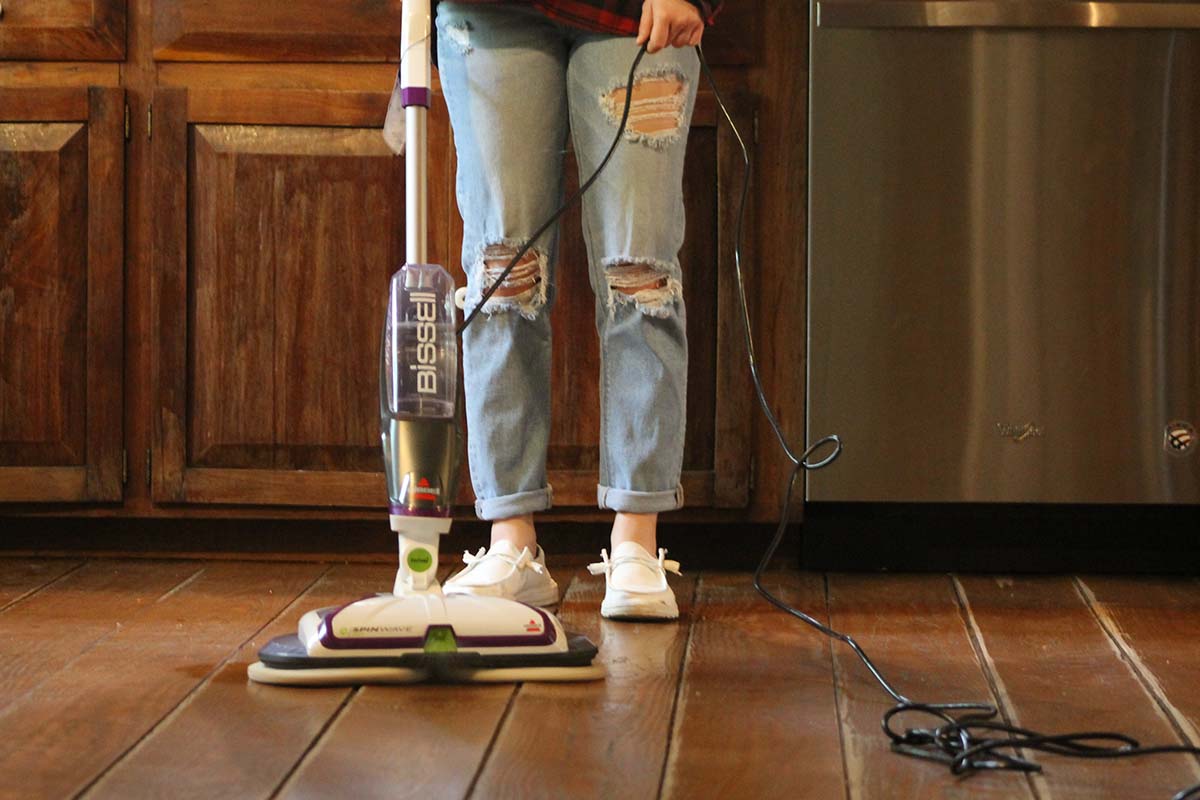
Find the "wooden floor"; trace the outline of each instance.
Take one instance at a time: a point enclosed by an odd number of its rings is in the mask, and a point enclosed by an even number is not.
[[[0,796],[7,798],[268,797],[761,798],[1164,798],[1200,779],[1200,764],[1190,756],[1161,756],[1126,762],[1077,762],[1046,756],[1041,775],[993,774],[954,779],[941,766],[891,755],[878,723],[889,703],[851,653],[776,611],[755,596],[747,574],[697,574],[674,580],[683,615],[680,624],[617,624],[598,620],[603,579],[561,571],[564,622],[598,640],[609,679],[589,685],[447,686],[286,689],[248,684],[245,669],[266,639],[292,630],[302,611],[391,586],[388,566],[261,562],[28,559],[0,559]],[[776,574],[769,582],[784,598],[856,637],[899,688],[916,699],[997,701],[1010,721],[1041,730],[1119,729],[1150,743],[1200,742],[1200,583],[1192,579]]]

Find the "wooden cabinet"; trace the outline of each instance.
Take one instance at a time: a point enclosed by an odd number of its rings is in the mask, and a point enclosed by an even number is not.
[[[180,61],[336,61],[340,62],[397,60],[402,0],[290,0],[286,2],[249,3],[244,0],[153,0],[154,59]]]
[[[387,150],[377,128],[388,98],[385,94],[267,90],[248,95],[207,90],[162,90],[154,99],[155,275],[158,404],[154,418],[153,496],[160,502],[376,507],[386,498],[378,437],[378,339],[389,274],[403,262],[404,161]],[[683,481],[689,505],[737,506],[747,503],[749,386],[720,371],[733,359],[731,232],[732,201],[720,174],[734,141],[717,117],[711,96],[703,95],[694,123],[685,183],[691,232],[685,254],[690,350],[688,433]],[[554,325],[556,340],[549,477],[559,506],[593,506],[598,467],[598,348],[578,207],[564,221]],[[453,169],[448,118],[439,96],[430,117],[430,258],[449,267],[461,286],[461,224],[453,205]],[[473,501],[464,464],[459,502]]]
[[[121,331],[123,271],[123,91],[115,89],[0,89],[0,501],[110,501],[120,499],[122,463],[121,423],[122,369]]]
[[[388,278],[404,260],[404,161],[387,149],[378,129],[389,97],[385,94],[274,90],[246,94],[169,89],[156,93],[153,162],[155,194],[154,255],[157,349],[153,487],[155,500],[174,502],[378,506],[385,502],[378,417],[378,351]],[[440,107],[430,123],[431,258],[445,262],[450,179],[448,121]]]
[[[243,0],[160,0],[128,5],[114,0],[5,0],[0,29],[0,502],[21,502],[20,511],[151,516],[226,513],[287,516],[322,507],[325,518],[375,512],[386,503],[378,432],[377,347],[388,278],[404,258],[404,160],[388,151],[380,135],[398,48],[401,0],[250,3]],[[685,182],[689,231],[683,254],[690,348],[684,488],[691,509],[741,509],[751,501],[754,406],[744,362],[732,253],[741,166],[734,136],[703,88],[692,128]],[[577,208],[563,220],[558,278],[549,473],[557,507],[578,518],[594,512],[598,466],[598,345]],[[437,92],[430,127],[430,255],[463,283],[452,134]],[[728,77],[755,61],[761,28],[754,14],[734,3],[706,49]],[[737,124],[748,134],[756,122],[752,95],[731,90]],[[459,500],[467,517],[473,497],[464,459]],[[568,158],[568,190],[577,185],[573,158]],[[112,82],[121,88],[78,87],[87,82]]]
[[[82,61],[123,60],[126,52],[126,0],[6,0],[0,18],[0,59],[37,59]]]

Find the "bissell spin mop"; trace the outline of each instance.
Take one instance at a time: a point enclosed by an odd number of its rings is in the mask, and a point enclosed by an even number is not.
[[[603,669],[593,663],[598,648],[585,637],[568,634],[554,615],[543,609],[501,598],[444,593],[435,575],[440,537],[450,530],[463,435],[459,426],[455,289],[452,278],[441,266],[426,264],[427,216],[426,126],[430,92],[431,56],[430,1],[404,0],[400,80],[406,124],[406,264],[392,277],[381,351],[381,422],[391,527],[399,537],[399,566],[392,593],[367,597],[339,607],[317,609],[302,616],[296,634],[275,638],[259,651],[259,661],[248,667],[249,678],[262,684],[323,685],[374,683],[411,683],[426,680],[466,682],[575,681],[603,678]]]

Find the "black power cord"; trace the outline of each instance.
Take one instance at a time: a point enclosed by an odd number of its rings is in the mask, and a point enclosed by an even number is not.
[[[759,377],[742,269],[742,236],[752,168],[749,150],[727,107],[701,47],[695,47],[700,63],[723,115],[738,142],[745,168],[735,229],[734,260],[745,347],[758,402],[786,456],[793,465],[781,505],[780,520],[773,537],[755,571],[752,585],[768,603],[850,648],[896,704],[884,714],[881,724],[894,753],[946,764],[954,775],[991,770],[1039,772],[1042,766],[1019,755],[1023,751],[1035,751],[1070,757],[1097,759],[1123,758],[1168,753],[1185,753],[1200,756],[1200,748],[1182,745],[1142,746],[1135,738],[1116,732],[1082,732],[1048,735],[996,720],[1000,710],[991,703],[916,703],[895,690],[854,638],[824,624],[772,594],[763,584],[763,577],[785,535],[793,489],[799,473],[828,467],[842,452],[842,442],[836,434],[818,440],[796,456],[768,402]],[[630,113],[636,69],[647,51],[644,44],[631,64],[623,114],[614,140],[604,159],[584,184],[543,224],[517,252],[457,330],[461,334],[528,250],[594,183],[610,161],[625,131]],[[892,727],[893,718],[922,713],[942,722],[933,728],[907,728],[901,733]],[[1200,800],[1200,783],[1177,792],[1170,800]],[[813,453],[830,444],[833,450],[818,462],[810,462]]]
[[[491,297],[498,289],[509,274],[538,239],[574,205],[595,182],[611,160],[625,132],[631,109],[635,72],[647,51],[646,45],[642,45],[631,64],[627,84],[624,108],[617,132],[606,155],[591,175],[529,238],[517,251],[505,268],[491,285],[482,295],[480,300],[457,329],[457,334],[461,335]]]
[[[794,484],[801,470],[816,470],[828,466],[842,453],[840,437],[832,434],[817,441],[797,457],[791,449],[767,400],[758,375],[741,266],[742,222],[750,184],[751,162],[749,151],[726,106],[702,50],[697,48],[705,75],[709,81],[721,111],[733,131],[741,149],[745,171],[735,234],[735,268],[742,314],[744,338],[758,401],[785,453],[793,465],[782,503],[778,528],[754,574],[754,587],[769,603],[852,649],[881,687],[897,703],[882,718],[882,729],[891,741],[893,753],[945,763],[955,775],[990,770],[1042,771],[1040,764],[1007,752],[1036,751],[1071,757],[1099,759],[1122,758],[1169,753],[1200,755],[1200,748],[1185,745],[1143,746],[1134,738],[1115,732],[1083,732],[1049,735],[997,721],[1000,709],[989,703],[917,703],[903,696],[889,683],[854,638],[832,628],[773,595],[763,584],[763,576],[784,537]],[[918,713],[936,718],[943,723],[933,728],[909,728],[900,733],[891,726],[893,718]],[[1200,800],[1200,783],[1175,793],[1171,800]],[[827,443],[835,446],[831,453],[819,462],[809,463],[810,456]],[[988,736],[984,732],[997,732],[1000,736]]]

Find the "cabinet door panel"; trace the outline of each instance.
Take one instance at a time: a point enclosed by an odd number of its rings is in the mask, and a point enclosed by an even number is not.
[[[0,500],[108,500],[120,498],[122,229],[123,97],[119,90],[0,90]],[[59,117],[60,121],[19,122],[21,116]]]
[[[0,264],[0,445],[0,462],[12,466],[80,465],[84,463],[84,352],[87,170],[87,130],[83,123],[0,123]]]
[[[4,6],[0,24],[0,59],[89,60],[123,60],[125,56],[125,0],[9,0]]]
[[[251,3],[244,0],[156,0],[154,4],[154,56],[158,61],[384,61],[397,59],[401,20],[401,0],[293,0],[287,3]]]
[[[404,260],[404,159],[389,152],[378,130],[388,96],[356,93],[321,103],[282,90],[272,102],[305,123],[281,115],[272,126],[260,124],[261,109],[220,102],[225,95],[166,90],[156,94],[154,156],[160,206],[173,210],[157,223],[155,251],[161,285],[157,313],[163,332],[159,363],[160,410],[154,488],[159,501],[366,506],[384,504],[378,413],[378,347],[389,277]],[[430,258],[445,258],[448,127],[440,99],[430,123],[431,172],[430,199]],[[312,116],[328,107],[326,124]]]
[[[388,151],[377,130],[243,125],[195,125],[191,130],[191,318],[189,344],[192,364],[190,462],[198,466],[239,468],[373,470],[380,466],[377,404],[367,403],[379,384],[374,359],[388,276],[403,259],[403,162]]]

